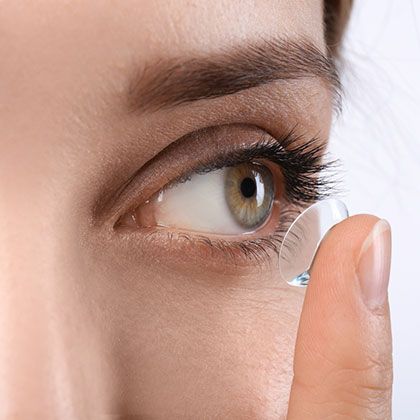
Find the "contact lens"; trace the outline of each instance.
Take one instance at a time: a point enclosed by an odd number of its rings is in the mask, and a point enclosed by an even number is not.
[[[330,229],[335,225],[348,217],[348,211],[346,205],[341,201],[337,199],[326,199],[318,202],[309,207],[298,216],[288,229],[281,245],[279,257],[279,266],[282,277],[292,286],[296,286],[303,287],[307,285],[310,279],[310,268],[318,248],[323,238]]]

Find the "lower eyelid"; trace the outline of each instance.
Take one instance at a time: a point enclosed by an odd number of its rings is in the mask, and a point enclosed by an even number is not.
[[[141,242],[141,248],[152,249],[156,247],[170,250],[172,258],[182,258],[185,262],[192,261],[202,261],[203,266],[217,264],[233,264],[236,269],[240,266],[244,268],[251,267],[255,268],[255,264],[260,265],[269,262],[278,254],[283,236],[292,221],[299,213],[298,209],[281,209],[277,199],[273,207],[273,213],[265,225],[257,232],[242,234],[238,236],[220,236],[180,230],[157,227],[137,229],[134,235],[129,227],[122,230],[123,236],[129,229],[129,240],[136,236]]]
[[[160,261],[160,265],[175,272],[184,273],[187,269],[190,276],[199,278],[204,272],[219,274],[223,276],[234,276],[235,282],[240,278],[254,274],[258,279],[262,271],[270,267],[277,272],[277,258],[281,242],[289,224],[288,220],[296,217],[297,211],[291,210],[281,223],[277,220],[271,220],[272,226],[269,231],[261,235],[242,235],[242,239],[236,237],[232,237],[226,240],[221,238],[168,229],[156,228],[147,228],[143,230],[142,234],[124,233],[125,229],[121,230],[122,239],[121,243],[123,247],[131,247],[125,251],[131,258],[138,253],[138,258],[153,262]]]

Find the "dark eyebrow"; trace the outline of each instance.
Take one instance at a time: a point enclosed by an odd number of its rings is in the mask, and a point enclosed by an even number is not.
[[[163,59],[146,66],[130,80],[128,91],[128,106],[131,111],[140,111],[166,108],[199,100],[215,98],[236,93],[248,89],[276,81],[288,81],[306,78],[316,78],[324,82],[326,86],[333,94],[335,104],[339,107],[341,94],[340,81],[333,57],[323,54],[312,42],[305,40],[263,40],[252,44],[242,45],[230,50],[208,56],[201,56],[183,59]]]

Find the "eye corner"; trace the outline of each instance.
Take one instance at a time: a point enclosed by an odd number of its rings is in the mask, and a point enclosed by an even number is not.
[[[134,211],[128,211],[118,218],[113,225],[113,229],[115,230],[124,229],[134,229],[139,226],[138,225],[135,215]]]

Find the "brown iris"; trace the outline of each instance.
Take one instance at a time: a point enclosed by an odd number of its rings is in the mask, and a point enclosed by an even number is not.
[[[228,168],[225,179],[225,197],[231,212],[233,216],[240,226],[248,229],[256,228],[263,224],[270,215],[275,193],[273,176],[270,170],[263,165],[255,163],[246,163]]]

